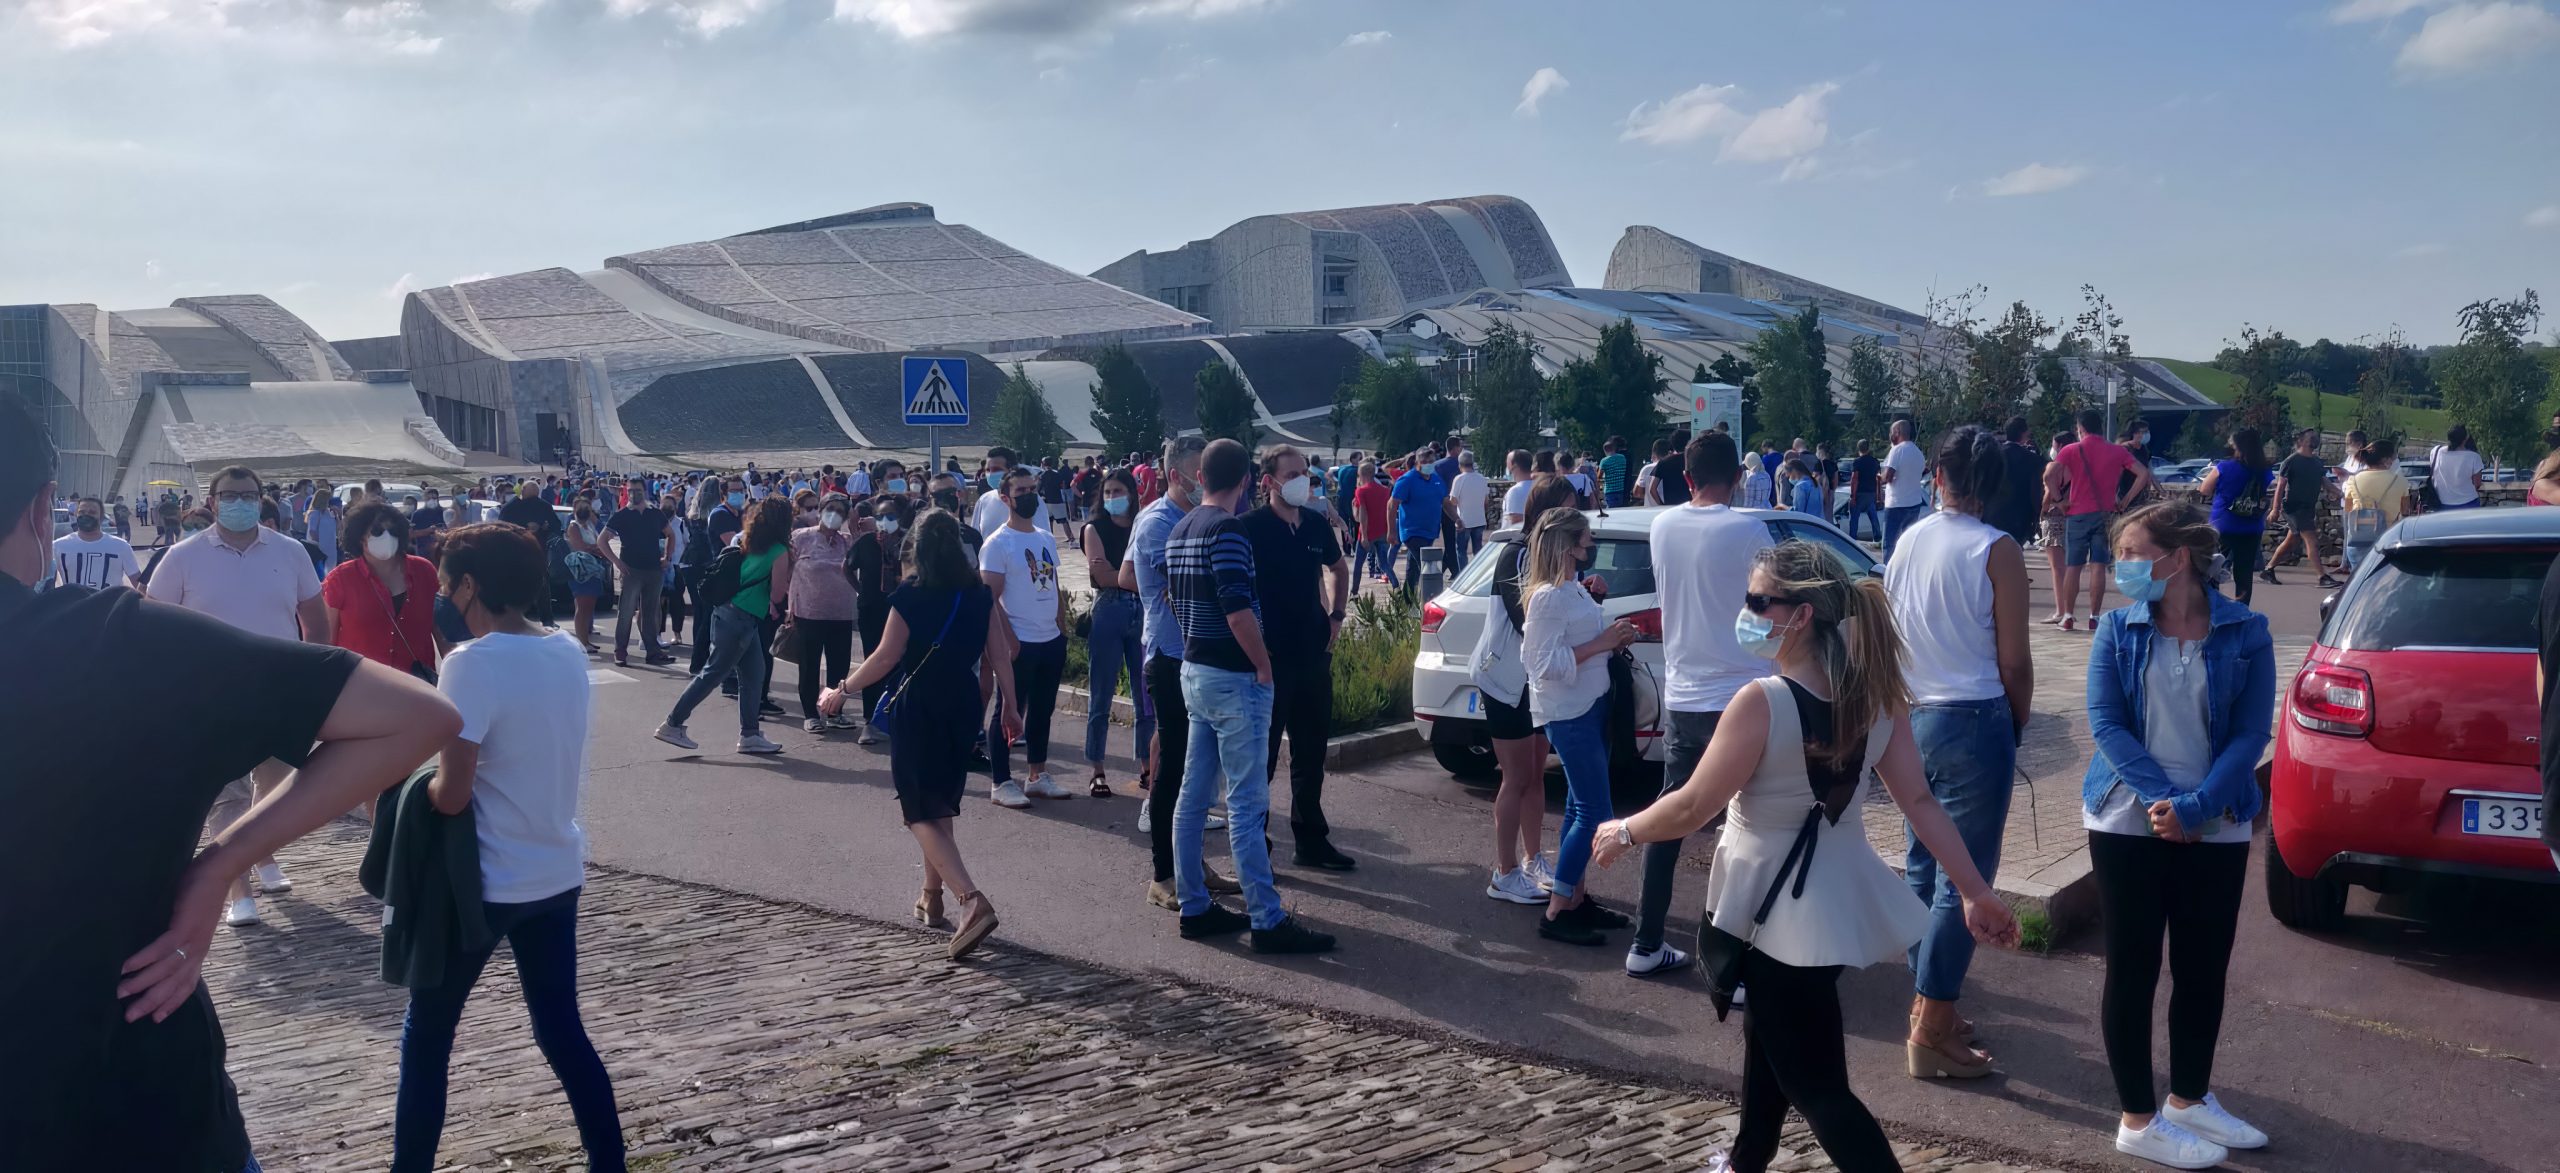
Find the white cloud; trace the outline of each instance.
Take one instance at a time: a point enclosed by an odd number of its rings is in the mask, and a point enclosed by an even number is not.
[[[493,279],[497,275],[492,272],[484,271],[451,278],[446,285],[456,285]]]
[[[904,39],[923,39],[956,34],[993,33],[1050,36],[1085,32],[1106,24],[1131,19],[1168,17],[1213,18],[1270,6],[1279,0],[834,0],[835,19],[876,25]]]
[[[414,272],[404,272],[380,293],[384,300],[396,302],[401,301],[406,295],[422,288],[418,283]]]
[[[1661,102],[1640,104],[1629,113],[1621,138],[1661,146],[1677,145],[1710,136],[1730,136],[1744,119],[1726,100],[1739,92],[1739,86],[1702,84]]]
[[[2447,74],[2512,62],[2560,44],[2560,18],[2538,3],[2495,0],[2488,3],[2461,3],[2432,14],[2398,54],[2397,65],[2403,72]]]
[[[1342,48],[1356,48],[1380,45],[1392,39],[1393,33],[1387,30],[1372,30],[1352,33],[1342,43]]]
[[[774,0],[604,0],[605,9],[611,16],[627,18],[661,11],[687,31],[706,40],[749,23],[774,7]]]
[[[2385,20],[2419,8],[2442,4],[2445,0],[2344,0],[2329,11],[2328,18],[2332,23],[2345,24]]]
[[[122,38],[154,36],[200,43],[208,39],[260,35],[294,48],[334,53],[353,48],[402,55],[435,53],[442,41],[425,30],[430,14],[419,0],[387,0],[343,5],[322,0],[25,0],[23,12],[61,48],[79,50]]]
[[[1838,84],[1826,82],[1806,89],[1782,105],[1752,114],[1742,128],[1725,142],[1718,159],[1745,162],[1771,162],[1806,155],[1822,146],[1828,137],[1827,98],[1838,90]]]
[[[1703,84],[1658,103],[1639,104],[1628,116],[1621,138],[1660,146],[1673,146],[1709,138],[1721,139],[1718,161],[1769,162],[1800,159],[1820,148],[1828,139],[1827,100],[1840,86],[1826,82],[1805,89],[1783,104],[1748,113],[1732,103],[1739,90],[1738,86]],[[1791,168],[1781,178],[1801,178],[1811,173],[1812,163]]]
[[[1554,67],[1542,67],[1535,71],[1524,85],[1514,114],[1518,116],[1534,117],[1539,114],[1542,101],[1551,94],[1569,88],[1570,82]]]
[[[1818,156],[1804,155],[1789,161],[1778,177],[1781,182],[1791,182],[1812,177],[1820,167],[1820,160]]]
[[[157,280],[162,276],[163,270],[162,263],[156,259],[146,259],[143,265],[143,274],[146,280]]]
[[[2441,243],[2428,242],[2409,245],[2394,251],[2391,255],[2395,260],[2415,260],[2439,256],[2447,252],[2447,246]]]
[[[2552,204],[2534,209],[2525,216],[2524,221],[2526,226],[2534,228],[2551,228],[2560,227],[2560,204]]]
[[[420,26],[424,18],[423,8],[412,0],[386,0],[378,4],[350,6],[341,13],[339,23],[351,35],[363,42],[388,52],[405,55],[422,55],[434,53],[441,46],[442,38],[425,35]]]
[[[1985,196],[2001,197],[2045,194],[2070,187],[2085,179],[2090,171],[2089,167],[2074,164],[2056,165],[2034,162],[1986,181],[1983,186]]]

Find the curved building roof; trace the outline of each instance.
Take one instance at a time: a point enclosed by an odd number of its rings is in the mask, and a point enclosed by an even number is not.
[[[1829,310],[1844,310],[1915,326],[1927,324],[1922,316],[1901,308],[1723,254],[1649,225],[1629,226],[1612,252],[1603,286],[1615,290],[1722,294],[1766,302],[1787,303],[1813,302]]]

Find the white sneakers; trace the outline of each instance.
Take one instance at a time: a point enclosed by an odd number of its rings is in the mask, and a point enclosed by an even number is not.
[[[737,744],[735,752],[752,755],[773,755],[783,752],[783,747],[758,733],[742,735]]]
[[[278,864],[272,860],[258,865],[252,870],[256,884],[263,893],[278,894],[291,891],[294,885],[284,874]]]
[[[995,804],[1010,809],[1022,809],[1030,806],[1031,802],[1019,784],[1009,779],[993,787],[991,798]]]
[[[2226,1147],[2196,1135],[2161,1114],[2155,1116],[2146,1128],[2139,1130],[2128,1129],[2120,1123],[2116,1133],[2115,1147],[2118,1152],[2176,1169],[2201,1170],[2222,1164],[2230,1154]]]
[[[1529,880],[1533,882],[1541,893],[1551,892],[1554,885],[1554,875],[1551,866],[1543,854],[1533,854],[1520,865]]]
[[[1543,905],[1549,903],[1549,896],[1528,873],[1525,866],[1497,873],[1485,889],[1485,894],[1490,898],[1525,905]]]
[[[654,733],[656,739],[686,750],[698,750],[699,746],[689,735],[684,725],[669,723],[658,727]]]
[[[1644,977],[1675,972],[1688,966],[1693,960],[1688,953],[1666,943],[1648,952],[1631,946],[1623,967],[1629,976]],[[1735,1001],[1740,1002],[1738,994]]]
[[[239,927],[261,924],[261,920],[254,899],[245,896],[232,901],[224,920],[226,926]]]
[[[2187,1132],[2229,1149],[2255,1149],[2265,1147],[2270,1140],[2265,1133],[2227,1111],[2213,1094],[2209,1093],[2200,1104],[2186,1107],[2164,1102],[2159,1115]]]
[[[1137,831],[1142,834],[1152,833],[1153,824],[1151,803],[1141,803]],[[1204,824],[1204,831],[1217,831],[1227,827],[1227,819],[1213,812],[1206,817]]]
[[[1032,798],[1051,799],[1068,799],[1074,797],[1073,792],[1053,779],[1045,770],[1033,777],[1021,791]]]

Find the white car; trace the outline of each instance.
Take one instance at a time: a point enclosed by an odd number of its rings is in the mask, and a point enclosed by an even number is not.
[[[1498,553],[1522,539],[1518,530],[1506,529],[1488,537],[1484,549],[1422,610],[1420,644],[1413,675],[1414,716],[1441,765],[1459,778],[1490,779],[1498,773],[1478,691],[1470,683],[1470,662],[1487,617],[1498,604],[1491,589]],[[1649,530],[1661,506],[1589,512],[1596,545],[1592,570],[1609,585],[1603,608],[1609,619],[1626,618],[1641,632],[1633,653],[1634,735],[1636,752],[1645,762],[1663,759],[1659,697],[1663,675],[1660,612],[1656,602]],[[1831,522],[1788,511],[1752,509],[1742,511],[1765,522],[1774,540],[1805,539],[1827,548],[1858,574],[1881,573],[1876,559]]]

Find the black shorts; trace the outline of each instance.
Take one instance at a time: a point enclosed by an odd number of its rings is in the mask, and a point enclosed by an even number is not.
[[[1535,735],[1541,729],[1532,722],[1525,689],[1517,704],[1507,703],[1479,689],[1490,737],[1496,740],[1522,740]]]

